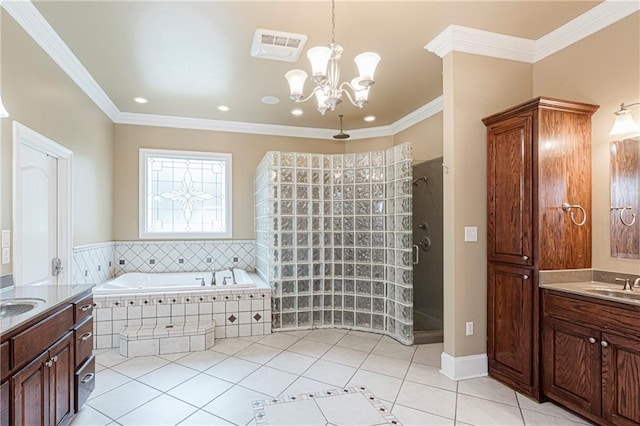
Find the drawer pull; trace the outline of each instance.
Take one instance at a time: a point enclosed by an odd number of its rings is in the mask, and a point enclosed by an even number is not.
[[[601,346],[606,348],[607,347],[609,346],[608,342],[607,342],[603,340],[603,341],[600,342]]]
[[[53,364],[53,360],[51,359],[49,360],[46,362],[45,361],[45,366],[49,367],[50,368],[51,368]]]
[[[596,339],[592,337],[591,337],[589,338],[588,339],[589,343],[593,344],[596,343]]]
[[[530,258],[526,255],[525,255],[521,257],[523,258],[522,259],[526,261]]]
[[[522,278],[525,280],[528,280],[529,278],[529,276],[525,274],[525,276],[524,274]]]
[[[94,307],[93,306],[92,304],[87,304],[85,305],[84,305],[79,308],[81,312],[85,312],[90,310]]]
[[[92,337],[92,332],[87,332],[80,336],[79,340],[84,341],[85,341]]]
[[[92,381],[94,379],[95,375],[94,373],[90,373],[86,375],[82,377],[83,378],[79,381],[83,384],[85,384]]]

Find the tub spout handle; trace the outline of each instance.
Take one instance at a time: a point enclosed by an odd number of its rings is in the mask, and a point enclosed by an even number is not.
[[[204,278],[196,278],[196,281],[200,280],[201,282],[201,286],[205,286],[205,282]]]
[[[223,279],[223,283],[221,284],[226,285],[227,285],[227,278],[226,275]]]

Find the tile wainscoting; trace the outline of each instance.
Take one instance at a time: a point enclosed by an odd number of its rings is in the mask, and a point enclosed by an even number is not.
[[[249,271],[255,271],[255,240],[206,240],[204,241],[117,241],[77,246],[73,249],[73,284],[97,284],[127,272],[189,272],[206,271],[234,266]]]
[[[271,333],[271,288],[261,288],[230,290],[214,290],[185,292],[145,294],[125,296],[94,296],[95,313],[94,322],[95,349],[119,347],[119,333],[126,326],[164,324],[205,321],[215,321],[215,338],[261,336]]]

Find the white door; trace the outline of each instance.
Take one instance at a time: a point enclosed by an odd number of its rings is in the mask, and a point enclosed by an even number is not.
[[[14,229],[14,249],[13,270],[15,285],[44,285],[71,284],[72,228],[71,206],[72,152],[66,148],[38,133],[14,121],[13,129],[14,155],[13,171],[14,185],[13,219]],[[54,262],[59,262],[57,269]]]
[[[20,174],[22,185],[22,192],[20,197],[21,209],[22,239],[18,255],[22,259],[20,273],[22,285],[57,284],[57,274],[53,276],[52,259],[58,258],[57,243],[57,159],[43,152],[28,146],[23,146],[21,154]]]

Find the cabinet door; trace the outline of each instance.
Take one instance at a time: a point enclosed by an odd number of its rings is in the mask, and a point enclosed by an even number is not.
[[[533,369],[534,343],[534,338],[533,279],[531,270],[494,264],[489,264],[488,289],[488,351],[489,371],[491,375],[516,387],[523,392],[530,394],[537,385]]]
[[[13,392],[13,419],[14,425],[21,426],[34,426],[39,425],[43,426],[48,425],[49,417],[49,400],[48,396],[49,376],[49,367],[44,363],[48,361],[48,352],[45,352],[13,376],[11,380],[11,385]]]
[[[68,416],[73,414],[74,371],[75,367],[73,352],[74,344],[73,337],[73,333],[69,332],[49,350],[49,355],[53,363],[50,369],[50,414],[53,424],[58,425]]]
[[[601,407],[601,397],[600,332],[568,322],[552,318],[545,318],[543,326],[543,361],[542,365],[543,373],[543,379],[542,386],[544,395],[576,411],[599,415]]]
[[[532,133],[533,114],[511,118],[488,128],[488,232],[488,260],[493,261],[528,266],[532,265]]]
[[[629,426],[640,424],[640,341],[632,338],[619,336],[614,334],[603,333],[602,340],[607,346],[602,348],[602,391],[603,417],[612,424]]]

